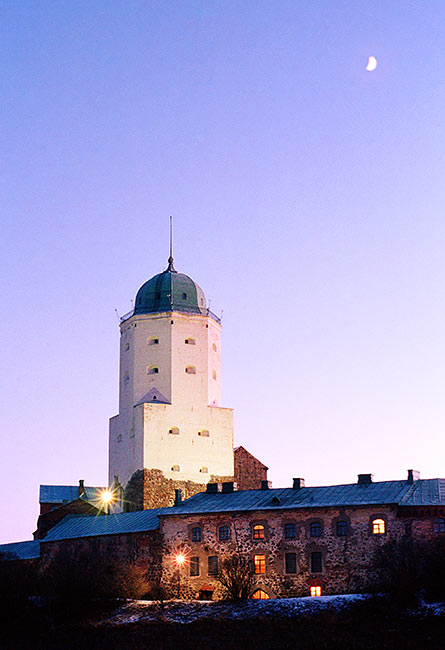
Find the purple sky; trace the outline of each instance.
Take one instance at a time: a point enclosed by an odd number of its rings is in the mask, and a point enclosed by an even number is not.
[[[115,309],[125,314],[141,283],[167,266],[169,214],[175,217],[175,266],[200,283],[215,312],[223,311],[223,405],[235,408],[235,439],[267,463],[275,487],[290,485],[293,476],[304,476],[308,485],[354,482],[358,473],[373,472],[376,480],[405,478],[406,468],[420,469],[422,477],[445,476],[445,326],[444,254],[445,242],[445,2],[433,1],[196,0],[178,1],[0,0],[0,106],[2,359],[0,542],[29,539],[37,523],[39,483],[102,485],[106,483],[108,418],[117,412],[119,336]],[[379,59],[376,72],[364,71],[369,54]]]

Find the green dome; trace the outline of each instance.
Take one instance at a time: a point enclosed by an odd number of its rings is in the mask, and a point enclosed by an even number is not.
[[[168,266],[164,272],[156,275],[142,285],[136,296],[134,314],[142,314],[158,312],[180,311],[191,313],[207,313],[205,296],[202,290],[190,277],[175,270],[173,264],[173,258],[169,257]]]

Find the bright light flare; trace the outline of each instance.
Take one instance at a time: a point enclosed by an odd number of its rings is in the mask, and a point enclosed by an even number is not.
[[[186,559],[184,554],[180,553],[175,556],[175,561],[178,566],[182,566],[185,563]]]
[[[114,499],[114,495],[112,491],[108,490],[103,490],[101,494],[101,500],[104,504],[108,504],[112,502]]]
[[[368,61],[366,68],[367,71],[373,71],[376,69],[377,65],[377,59],[373,56],[369,56]]]

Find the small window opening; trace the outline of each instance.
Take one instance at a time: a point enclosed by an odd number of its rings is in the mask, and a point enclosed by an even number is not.
[[[185,372],[188,374],[196,374],[196,367],[190,365],[185,368]]]
[[[216,352],[217,351],[217,347],[215,343],[213,343],[212,346],[212,350]]]
[[[257,539],[256,540],[265,538],[265,530],[263,525],[258,524],[253,527],[253,539]]]
[[[180,431],[181,430],[177,427],[171,427],[168,432],[170,434],[179,435]]]
[[[213,380],[216,380],[217,378],[216,372],[217,371],[213,370],[212,375]]]
[[[202,437],[209,437],[209,430],[205,429],[198,431],[198,435]]]
[[[256,599],[263,600],[270,599],[270,597],[265,591],[261,589],[257,589],[252,595],[251,597],[252,599]]]
[[[183,300],[187,300],[187,293],[182,293],[182,298]]]
[[[311,586],[310,589],[310,596],[313,597],[317,597],[321,596],[322,593],[321,586]]]
[[[117,441],[118,443],[122,442],[122,434],[119,434],[117,437]]]
[[[159,344],[159,339],[156,337],[149,337],[147,340],[147,344],[150,345],[155,345]]]
[[[171,471],[178,472],[180,471],[180,466],[178,465],[174,465],[171,467]]]
[[[156,366],[152,365],[147,368],[147,374],[158,374],[159,372],[159,368]]]
[[[201,472],[199,473],[208,473],[208,468],[206,466],[202,466],[204,467],[201,467],[199,471]]]
[[[185,340],[185,344],[192,345],[196,345],[196,343],[195,339],[191,338],[186,338]]]
[[[372,520],[372,533],[376,535],[383,534],[385,534],[386,529],[385,522],[383,519],[379,518]]]
[[[265,555],[255,555],[254,558],[254,573],[257,574],[265,574],[266,572],[266,562]]]

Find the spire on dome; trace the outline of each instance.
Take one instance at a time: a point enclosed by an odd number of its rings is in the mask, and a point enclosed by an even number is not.
[[[174,260],[172,252],[173,252],[173,243],[172,222],[172,216],[170,216],[170,254],[168,260],[168,266],[166,270],[166,272],[177,273],[176,269],[174,267]]]

